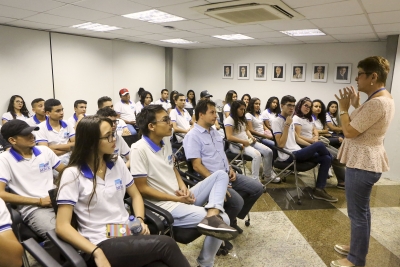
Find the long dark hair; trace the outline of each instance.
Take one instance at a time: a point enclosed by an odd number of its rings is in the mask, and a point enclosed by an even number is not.
[[[148,96],[146,95],[150,95],[151,99],[152,103],[153,102],[153,98],[152,94],[148,91],[143,91],[140,97],[140,101],[143,106],[144,106],[144,102],[146,97]]]
[[[313,107],[314,103],[320,103],[321,107],[321,112],[318,114],[317,119],[319,119],[324,127],[325,127],[326,121],[326,108],[324,104],[321,100],[317,99],[312,101],[312,105]]]
[[[248,94],[244,94],[241,99],[243,101],[244,101],[244,97],[246,97],[246,95],[249,99],[250,102],[251,96]]]
[[[260,99],[255,97],[256,98],[251,98],[247,107],[246,111],[254,116],[255,114],[255,112],[254,105],[257,100],[261,100]],[[258,113],[259,115],[261,112],[261,110],[259,110]]]
[[[305,98],[300,99],[298,103],[296,104],[295,109],[295,115],[296,115],[301,118],[305,118],[312,122],[312,107],[310,107],[310,109],[309,113],[305,114],[302,113],[301,109],[302,105],[306,102],[308,102],[312,103],[311,99],[307,97],[303,97]]]
[[[230,116],[233,118],[234,122],[234,126],[233,124],[234,131],[238,131],[240,127],[240,124],[243,124],[244,127],[246,127],[246,121],[245,114],[241,117],[238,116],[238,112],[237,110],[242,106],[246,106],[245,102],[240,100],[238,100],[231,103]]]
[[[330,109],[331,105],[336,104],[337,108],[337,112],[336,110],[335,114],[330,114],[331,116],[336,117],[338,113],[339,109],[339,106],[337,101],[331,101],[328,103],[327,110],[325,111],[330,112]]]
[[[99,170],[100,162],[98,158],[99,141],[101,136],[100,126],[102,122],[108,122],[112,128],[113,123],[112,123],[111,119],[97,116],[98,115],[92,116],[87,116],[83,118],[79,123],[76,128],[75,145],[70,158],[69,162],[67,166],[64,170],[60,172],[57,178],[56,184],[60,191],[63,187],[59,188],[60,183],[62,175],[65,169],[69,167],[77,167],[80,173],[81,167],[85,164],[89,164],[92,155],[94,160],[93,165],[94,166],[93,173],[93,187],[88,204],[88,210],[93,197],[96,192],[96,174]],[[106,162],[114,161],[118,158],[113,154],[105,154],[103,158]]]
[[[225,100],[225,104],[227,104],[231,105],[233,101],[232,99],[234,94],[238,95],[237,94],[234,90],[229,90],[226,94]]]
[[[14,120],[15,118],[16,120],[16,115],[17,117],[14,107],[14,102],[16,98],[21,98],[23,105],[20,111],[22,115],[23,115],[26,117],[30,117],[30,114],[27,108],[24,100],[21,96],[17,95],[13,95],[10,99],[9,104],[7,110],[8,113],[9,111],[12,116]]]
[[[178,94],[179,92],[175,90],[173,90],[170,94],[170,99],[171,107],[173,110],[176,106],[175,101],[173,96],[175,95],[173,94]]]
[[[278,98],[274,96],[269,98],[266,104],[265,109],[270,109],[270,111],[276,114],[276,116],[281,113],[280,104],[280,102]],[[277,106],[276,108],[272,110],[270,107],[272,103],[275,99],[277,102]]]
[[[191,90],[188,90],[186,97],[187,95],[187,99],[189,99],[189,93],[193,93],[194,96],[192,100],[191,99],[191,103],[194,109],[196,106],[196,96],[194,91],[190,89]]]

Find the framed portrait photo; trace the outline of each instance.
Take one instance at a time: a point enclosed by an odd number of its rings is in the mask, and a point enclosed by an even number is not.
[[[254,64],[254,80],[267,80],[266,72],[267,68],[267,64],[256,64],[258,63]]]
[[[274,81],[285,81],[285,79],[286,67],[284,63],[272,63],[272,76],[271,80]]]
[[[342,63],[338,64],[335,65],[334,83],[350,83],[351,77],[351,72],[352,64]]]
[[[312,72],[313,70],[311,81],[314,82],[327,82],[328,70],[328,64],[326,64],[314,63],[316,64],[312,64]]]
[[[304,63],[295,63],[297,64],[292,64],[291,75],[291,81],[294,82],[304,82],[306,78],[306,72],[305,74],[306,68],[306,64]]]
[[[233,79],[233,66],[235,65],[231,64],[223,64],[223,73],[222,78],[227,79]]]
[[[238,64],[238,79],[249,79],[250,64]]]

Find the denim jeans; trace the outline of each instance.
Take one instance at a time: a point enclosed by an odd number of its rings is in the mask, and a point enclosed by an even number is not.
[[[273,160],[275,160],[276,159],[278,155],[277,150],[272,146],[275,146],[275,142],[272,140],[267,139],[263,139],[261,140],[262,144],[263,144],[270,148],[273,152]]]
[[[322,142],[316,142],[311,145],[301,149],[293,152],[298,162],[310,161],[315,162],[320,164],[320,166],[317,177],[316,188],[324,189],[326,185],[326,181],[328,177],[328,172],[331,165],[332,159],[331,155]],[[294,160],[290,157],[284,162],[291,162]]]
[[[137,132],[133,125],[129,124],[127,124],[127,127],[128,129],[131,133],[131,135],[136,135],[137,133]]]
[[[364,266],[366,263],[366,256],[368,252],[371,224],[370,202],[370,198],[372,187],[381,177],[381,173],[377,173],[353,168],[346,168],[346,178],[345,182],[348,213],[351,223],[351,232],[350,251],[347,258],[350,261],[355,265],[360,266]]]

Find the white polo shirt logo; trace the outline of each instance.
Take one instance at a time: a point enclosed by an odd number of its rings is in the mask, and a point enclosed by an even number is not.
[[[169,165],[172,165],[173,161],[173,156],[171,155],[168,156],[168,161]]]
[[[44,172],[52,170],[51,169],[50,164],[48,161],[47,163],[43,163],[39,164],[39,169],[40,173],[44,173]]]
[[[113,182],[115,182],[116,189],[117,191],[119,190],[123,190],[123,186],[122,181],[121,179],[117,179]]]

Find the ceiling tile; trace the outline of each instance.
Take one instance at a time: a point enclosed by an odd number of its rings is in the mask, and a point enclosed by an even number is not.
[[[5,23],[10,22],[16,20],[14,18],[2,17],[0,17],[0,23]]]
[[[255,38],[269,38],[284,37],[288,36],[278,31],[269,31],[267,32],[256,32],[247,34],[247,36],[249,36]]]
[[[119,29],[121,30],[116,30],[112,31],[113,33],[121,35],[129,36],[133,36],[148,35],[149,33],[147,32],[139,31],[132,29]]]
[[[55,0],[53,1],[64,3],[73,3],[78,2],[83,0]]]
[[[294,37],[295,39],[300,40],[305,42],[308,41],[334,41],[336,40],[332,37],[328,35],[324,36],[308,36],[298,37]]]
[[[109,1],[89,0],[85,0],[74,4],[75,5],[91,9],[119,15],[123,15],[138,12],[147,10],[151,9],[148,5],[144,5],[136,3],[126,0],[115,0]]]
[[[365,25],[369,25],[369,23],[366,17],[366,15],[362,14],[363,15],[343,16],[331,18],[313,19],[309,20],[320,28],[337,27],[356,26]]]
[[[243,34],[244,33],[261,32],[268,31],[272,31],[272,30],[263,26],[256,24],[254,25],[240,25],[236,26],[224,27],[226,29],[230,31]]]
[[[149,25],[151,23],[141,21],[139,20],[131,19],[117,15],[118,16],[114,16],[106,18],[93,20],[92,22],[95,22],[108,25],[116,26],[122,28],[140,28],[140,27]]]
[[[380,12],[387,11],[400,10],[400,1],[396,0],[381,0],[377,1],[365,0],[361,0],[364,7],[368,13]]]
[[[132,2],[133,2],[145,5],[151,7],[160,7],[172,5],[180,4],[191,1],[189,0],[167,0],[169,1],[161,0],[132,0]]]
[[[324,4],[339,2],[338,0],[300,0],[302,1],[296,0],[284,0],[284,3],[288,5],[289,7],[294,8],[306,7],[310,6],[314,6]],[[343,1],[348,1],[346,0],[340,0]]]
[[[28,0],[0,0],[0,4],[3,5],[7,6],[12,7],[39,12],[43,12],[49,10],[65,5],[65,3],[57,2],[50,0],[34,0],[36,1]]]
[[[367,26],[362,26],[344,27],[326,28],[322,28],[323,32],[330,34],[358,34],[369,33],[373,33],[373,29],[369,25]]]
[[[263,40],[257,39],[249,39],[247,40],[235,40],[235,43],[238,43],[251,46],[252,45],[264,45],[268,42]]]
[[[204,36],[198,33],[186,31],[175,31],[171,30],[173,31],[162,33],[165,35],[178,38],[195,37]]]
[[[376,38],[377,40],[377,36],[375,34],[371,33],[372,34],[336,34],[331,36],[336,39],[341,41],[344,40],[362,39],[372,39]]]
[[[274,20],[276,21],[271,21],[263,23],[262,24],[262,25],[275,30],[290,30],[305,29],[316,28],[316,26],[307,20]]]
[[[157,9],[168,13],[188,19],[196,20],[199,19],[204,19],[209,18],[209,17],[194,10],[190,8],[192,7],[199,6],[209,4],[207,1],[201,0],[195,0],[197,1],[192,1],[176,5],[171,5],[162,7]]]
[[[236,43],[231,41],[219,40],[211,42],[205,42],[205,43],[214,45],[218,46],[231,47],[238,46],[242,46],[243,44]]]
[[[42,29],[46,30],[60,28],[60,26],[47,24],[33,22],[21,20],[17,20],[7,23],[9,25],[34,29]]]
[[[349,1],[345,1],[332,3],[328,4],[313,6],[301,8],[296,9],[296,11],[303,15],[308,19],[319,18],[324,18],[349,15],[364,14],[362,9],[356,0],[351,0]]]
[[[209,18],[205,19],[200,19],[195,21],[208,25],[210,25],[216,27],[227,27],[232,26],[232,24],[222,21],[212,18]]]
[[[400,23],[394,23],[392,24],[384,24],[374,25],[375,31],[378,32],[388,32],[395,31],[400,32]]]
[[[375,42],[380,40],[377,38],[370,38],[364,39],[366,38],[362,38],[360,39],[348,39],[342,40],[340,41],[345,43],[356,42]]]
[[[339,42],[338,40],[334,39],[332,40],[304,40],[303,42],[308,44],[317,43],[315,44],[322,43],[335,43]]]
[[[191,31],[200,34],[212,36],[213,35],[219,35],[234,34],[234,32],[221,28],[213,28],[209,29],[203,29],[193,30]]]
[[[61,16],[78,19],[86,21],[90,21],[103,18],[110,17],[113,15],[111,14],[102,12],[89,9],[81,7],[71,5],[67,5],[62,7],[51,10],[46,12],[47,14],[51,14]]]
[[[16,8],[5,6],[0,5],[0,17],[7,17],[11,18],[20,19],[31,16],[37,14],[37,12],[30,11]]]
[[[400,22],[400,11],[393,11],[389,12],[373,13],[369,14],[369,18],[370,18],[372,24],[378,24],[393,23]]]
[[[43,13],[38,14],[27,18],[24,20],[40,23],[56,25],[65,26],[70,26],[80,24],[85,22],[87,21],[73,19],[64,17],[47,14]]]
[[[221,40],[214,37],[208,36],[198,36],[196,37],[190,37],[184,38],[190,41],[207,42],[213,42],[217,40]]]
[[[164,23],[161,25],[168,26],[172,26],[176,28],[176,29],[185,30],[190,30],[203,29],[212,28],[212,26],[201,23],[200,23],[196,21],[184,20],[186,21],[178,21],[174,22]]]
[[[159,40],[157,41],[161,40],[168,39],[173,39],[169,36],[168,36],[160,34],[150,34],[146,35],[141,35],[140,38],[154,40]]]
[[[151,33],[168,33],[172,31],[171,29],[165,28],[164,29],[164,25],[152,23],[144,22],[143,22],[140,21],[135,23],[140,23],[140,27],[133,27],[133,29],[140,29],[140,31],[143,31]]]
[[[302,41],[294,39],[295,38],[289,37],[281,37],[279,38],[270,38],[269,37],[268,42],[276,44],[291,43],[302,43]]]

